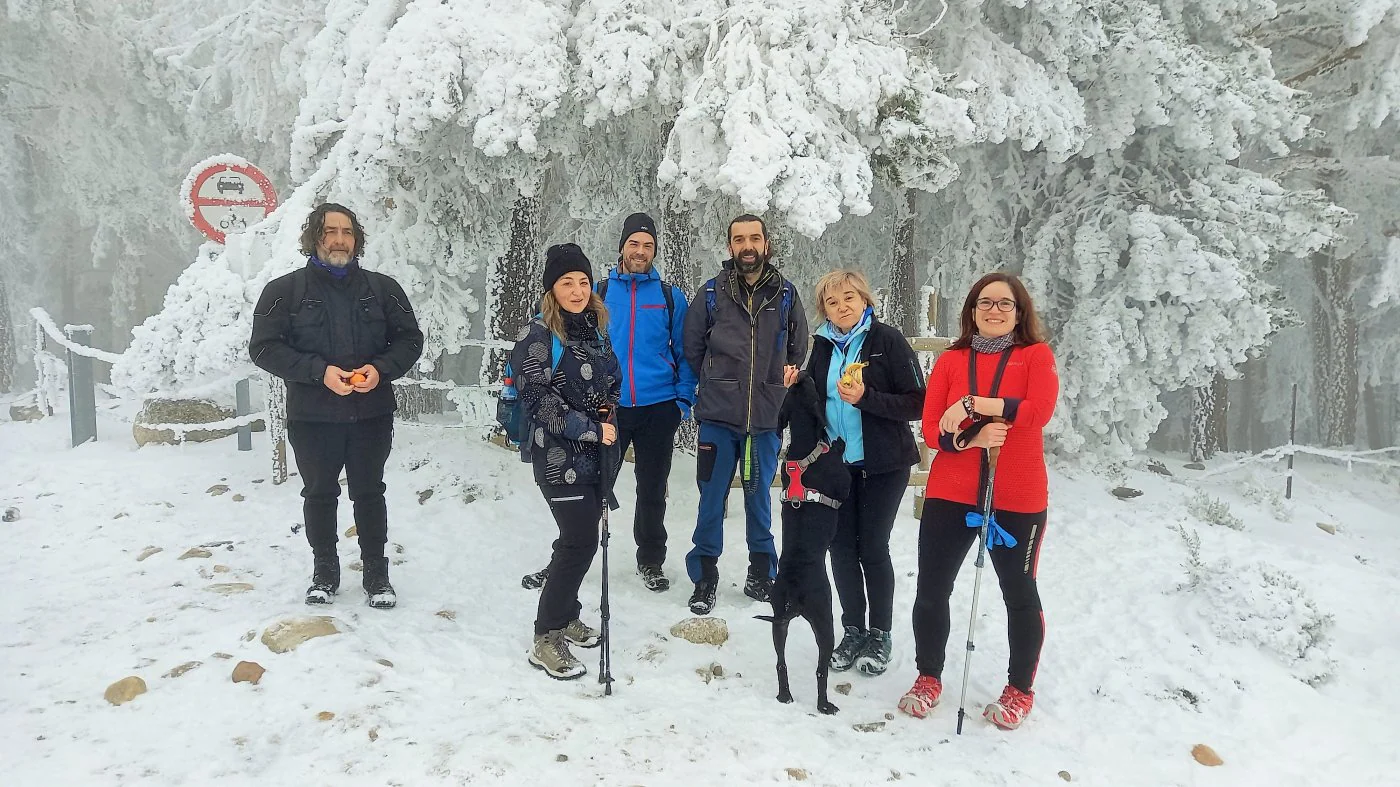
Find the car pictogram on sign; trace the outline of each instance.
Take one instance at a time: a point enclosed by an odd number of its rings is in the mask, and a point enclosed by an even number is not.
[[[222,154],[202,161],[191,169],[181,187],[186,213],[192,224],[214,242],[225,244],[228,235],[244,232],[274,211],[277,206],[276,193],[267,177],[252,164],[237,156]]]

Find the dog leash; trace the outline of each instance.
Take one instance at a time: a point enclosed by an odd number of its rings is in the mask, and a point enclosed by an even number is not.
[[[789,478],[788,484],[780,496],[780,502],[789,503],[795,508],[800,508],[804,502],[818,503],[838,510],[842,502],[806,486],[802,481],[802,473],[821,456],[830,451],[830,444],[821,440],[805,458],[793,461],[789,460],[784,462]]]

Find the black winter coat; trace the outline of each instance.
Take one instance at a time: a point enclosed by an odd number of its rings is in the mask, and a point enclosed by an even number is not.
[[[596,313],[590,310],[577,314],[564,313],[566,335],[560,357],[554,359],[553,374],[547,374],[554,346],[550,330],[539,320],[532,321],[521,333],[510,359],[519,396],[518,406],[527,408],[531,433],[521,444],[522,460],[532,462],[536,484],[551,486],[600,483],[602,429],[598,410],[605,406],[616,409],[620,396],[621,370],[610,342],[597,330]],[[616,449],[606,452],[615,477],[620,458]]]
[[[903,469],[918,463],[919,455],[909,423],[921,419],[925,393],[925,379],[916,354],[899,330],[872,319],[859,354],[859,360],[871,364],[862,371],[866,392],[855,406],[862,414],[861,423],[864,447],[864,467],[868,473],[875,474]],[[826,386],[834,346],[830,340],[818,334],[814,340],[808,371],[816,382],[824,411],[827,396],[837,395]]]
[[[392,277],[363,269],[353,263],[347,276],[339,279],[309,261],[306,266],[267,283],[255,308],[248,353],[255,365],[287,381],[287,420],[350,423],[394,413],[395,407],[392,381],[405,375],[423,352],[423,336],[403,289]],[[370,363],[380,372],[381,383],[371,391],[340,396],[324,386],[323,377],[328,364],[348,371]],[[301,303],[291,303],[298,293]]]

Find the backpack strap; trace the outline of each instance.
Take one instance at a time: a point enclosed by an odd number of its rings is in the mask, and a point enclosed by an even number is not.
[[[777,353],[782,354],[786,363],[786,357],[784,353],[784,348],[788,331],[790,317],[795,297],[795,287],[790,281],[783,279],[780,307],[780,328],[777,339]]]
[[[610,276],[606,276],[597,284],[596,293],[600,299],[606,300],[606,294],[608,290],[610,281]]]
[[[714,321],[714,313],[716,306],[717,297],[716,292],[716,280],[712,278],[704,284],[706,316],[706,331],[707,335],[713,329]]]
[[[293,272],[292,281],[291,303],[289,305],[289,312],[290,316],[295,317],[299,312],[306,295],[307,287],[307,278],[308,272],[307,268],[303,267]]]
[[[673,285],[663,279],[661,283],[666,312],[667,337],[668,347],[673,363],[673,382],[678,382],[680,377],[680,365],[682,361],[677,349],[674,333],[674,300]]]

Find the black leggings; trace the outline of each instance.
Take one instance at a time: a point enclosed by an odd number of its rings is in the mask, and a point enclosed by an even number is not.
[[[842,625],[866,630],[867,598],[869,607],[869,628],[890,632],[892,625],[895,578],[889,547],[891,531],[910,478],[909,468],[868,476],[862,467],[850,467],[852,490],[838,512],[836,533],[831,543],[830,556],[833,578],[842,607]]]
[[[558,526],[559,536],[554,542],[547,578],[539,598],[534,633],[541,634],[561,629],[580,616],[579,590],[599,547],[599,527],[602,508],[598,487],[594,485],[570,485],[542,486],[542,490]]]
[[[977,507],[928,497],[925,502],[919,535],[919,570],[913,616],[917,666],[920,674],[941,678],[951,623],[949,603],[955,580],[969,549],[975,546],[979,530],[966,526],[965,515]],[[998,578],[1007,610],[1009,649],[1008,683],[1022,691],[1031,692],[1044,638],[1044,620],[1035,577],[1046,526],[1046,511],[1032,514],[996,511],[996,521],[1018,541],[1014,548],[997,547],[988,554]]]

